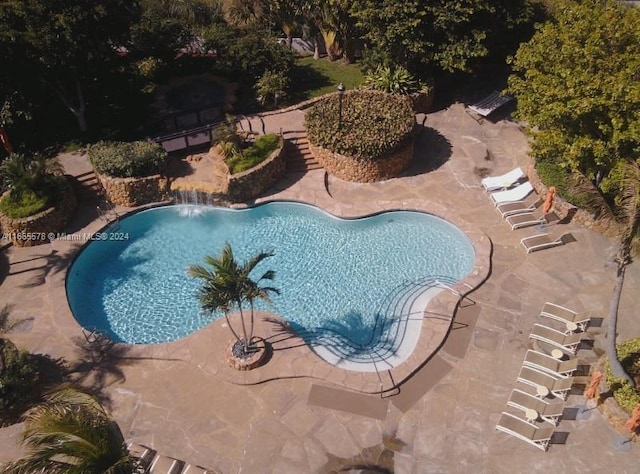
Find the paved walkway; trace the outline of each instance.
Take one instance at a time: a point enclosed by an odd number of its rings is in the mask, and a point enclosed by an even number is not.
[[[556,431],[567,434],[564,444],[554,444],[546,454],[493,429],[513,387],[529,342],[529,333],[544,302],[553,301],[600,318],[606,317],[616,269],[609,263],[614,243],[595,233],[570,224],[563,226],[573,234],[577,242],[528,255],[519,246],[519,239],[538,230],[534,228],[511,231],[494,210],[479,185],[480,173],[499,174],[527,162],[527,141],[515,122],[475,123],[459,104],[427,116],[426,129],[419,140],[414,167],[404,177],[380,183],[359,185],[325,177],[322,171],[290,176],[260,200],[293,199],[312,203],[340,216],[353,216],[390,208],[425,209],[454,221],[461,220],[489,236],[494,246],[488,280],[471,295],[476,307],[467,317],[473,329],[467,350],[442,350],[427,366],[439,383],[419,374],[413,387],[407,384],[405,397],[372,403],[358,412],[354,407],[357,401],[314,379],[278,380],[248,387],[225,382],[196,363],[188,343],[173,351],[156,348],[157,356],[151,359],[140,358],[145,348],[133,348],[99,383],[111,400],[110,406],[127,439],[151,447],[166,455],[227,473],[334,473],[345,467],[373,463],[392,467],[396,473],[635,472],[638,464],[638,446],[616,444],[620,437],[594,409],[588,419],[562,421]],[[64,297],[64,273],[79,244],[58,242],[31,249],[12,248],[0,257],[0,297],[15,318],[33,318],[11,336],[18,346],[75,361],[81,356],[74,340],[82,335],[70,313]],[[620,339],[640,335],[637,294],[640,281],[640,269],[634,264],[629,268],[620,309]],[[0,462],[14,458],[20,453],[14,444],[20,425],[0,429]],[[300,129],[301,112],[271,115],[265,121],[268,131]],[[82,209],[69,232],[95,231],[101,226],[88,209]],[[582,350],[577,354],[585,364],[597,359],[603,345],[604,329],[596,326],[588,331],[595,339],[595,351]],[[568,398],[568,407],[577,407],[585,402],[578,392]],[[222,349],[210,344],[209,358],[221,357]],[[206,329],[191,337],[206,343]],[[325,401],[332,393],[336,399],[333,406]]]

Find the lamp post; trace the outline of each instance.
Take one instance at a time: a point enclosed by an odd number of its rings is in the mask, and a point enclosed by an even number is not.
[[[340,82],[337,88],[339,96],[339,111],[338,122],[338,126],[339,130],[341,128],[342,114],[342,105],[343,95],[345,91],[345,87],[343,83],[341,82]]]

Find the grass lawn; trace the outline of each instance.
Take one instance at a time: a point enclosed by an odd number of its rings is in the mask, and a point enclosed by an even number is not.
[[[331,62],[325,58],[315,60],[312,56],[297,58],[295,69],[291,72],[289,94],[287,97],[287,102],[293,104],[324,94],[337,91],[337,86],[341,82],[345,85],[346,89],[352,89],[360,85],[365,80],[358,64],[345,65],[340,61]]]

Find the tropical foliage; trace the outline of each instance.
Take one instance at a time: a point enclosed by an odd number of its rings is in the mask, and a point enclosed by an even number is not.
[[[127,450],[123,436],[118,426],[95,398],[79,389],[67,386],[49,394],[43,403],[30,410],[25,417],[22,441],[29,453],[24,458],[0,467],[0,473],[13,474],[27,474],[37,472],[43,472],[55,474],[85,473],[126,474],[138,472],[136,462]]]
[[[18,349],[12,342],[7,339],[0,338],[0,426],[5,423],[12,422],[16,416],[20,414],[32,403],[38,392],[37,387],[40,380],[40,376],[36,359],[28,352]]]
[[[620,406],[628,412],[631,413],[636,406],[640,404],[640,393],[636,387],[630,384],[625,379],[616,377],[608,364],[606,368],[607,383],[613,392],[613,395]],[[630,339],[617,345],[617,352],[623,366],[628,374],[636,380],[640,380],[640,338]]]
[[[375,161],[384,157],[405,143],[411,136],[415,121],[410,102],[406,97],[369,90],[346,91],[341,99],[337,93],[324,98],[305,113],[305,125],[310,142],[334,152],[359,159]]]
[[[203,310],[210,314],[223,312],[228,325],[237,342],[242,348],[243,354],[247,355],[252,353],[254,340],[253,336],[254,320],[254,304],[257,299],[270,303],[270,295],[274,293],[279,294],[279,290],[270,286],[262,286],[262,282],[271,282],[275,276],[275,272],[271,270],[264,272],[261,277],[256,280],[252,279],[250,275],[259,264],[274,254],[267,252],[261,252],[243,263],[239,263],[235,258],[231,245],[226,243],[219,257],[206,256],[204,260],[207,267],[200,265],[193,265],[189,267],[188,272],[191,277],[202,280],[202,285],[199,292],[200,303]],[[238,309],[241,326],[241,333],[234,328],[228,314]],[[243,308],[245,304],[249,304],[249,317],[247,318]]]
[[[239,153],[230,153],[229,156],[225,157],[225,161],[231,173],[234,174],[250,169],[267,159],[281,144],[281,140],[279,136],[275,134],[267,134],[258,137]]]
[[[137,141],[133,142],[99,142],[88,147],[88,156],[96,172],[114,177],[144,177],[160,173],[166,161],[167,155],[161,145],[148,141]]]
[[[0,200],[0,210],[11,218],[21,218],[35,214],[48,207],[56,204],[61,196],[65,178],[61,176],[62,169],[58,161],[54,159],[49,159],[42,155],[23,155],[14,153],[5,159],[0,167],[0,174],[4,189],[11,191]]]
[[[365,76],[364,87],[370,89],[377,90],[393,94],[407,95],[418,92],[430,92],[430,86],[418,80],[405,68],[401,66],[393,68],[388,66],[378,66],[376,69]]]
[[[288,88],[289,81],[286,75],[282,72],[266,71],[257,82],[255,88],[258,96],[264,105],[269,97],[273,97],[274,108],[277,108],[278,104],[278,99],[284,97]]]

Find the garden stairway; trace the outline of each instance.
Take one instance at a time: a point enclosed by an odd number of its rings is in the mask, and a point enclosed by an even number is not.
[[[287,172],[296,173],[303,173],[312,170],[321,169],[322,167],[312,154],[309,146],[309,142],[305,130],[297,130],[295,131],[288,131],[283,133],[283,137],[286,141],[285,146],[285,158]]]
[[[104,199],[104,190],[94,171],[88,171],[83,173],[73,176],[72,181],[72,185],[77,198],[79,202],[88,202],[93,203]]]

